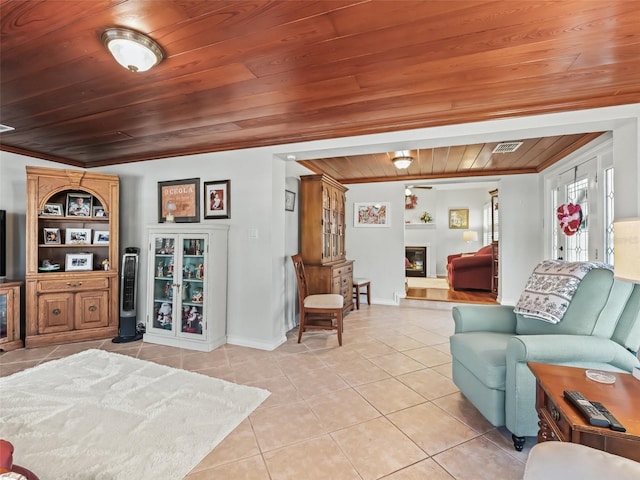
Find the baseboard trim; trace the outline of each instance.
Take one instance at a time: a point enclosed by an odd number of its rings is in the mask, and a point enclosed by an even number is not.
[[[266,342],[241,336],[227,335],[227,343],[233,345],[246,347],[253,348],[270,351],[274,350],[281,345],[286,342],[287,338],[284,336],[271,342]]]

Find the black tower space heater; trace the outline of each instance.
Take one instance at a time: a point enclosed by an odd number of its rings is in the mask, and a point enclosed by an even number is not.
[[[135,247],[126,247],[122,260],[121,277],[120,300],[119,335],[111,341],[117,343],[123,343],[135,341],[142,339],[142,333],[137,332],[137,311],[136,307],[137,299],[137,292],[139,249]]]

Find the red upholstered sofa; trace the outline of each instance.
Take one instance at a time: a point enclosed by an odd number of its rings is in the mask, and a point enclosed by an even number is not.
[[[447,256],[447,264],[448,280],[450,287],[456,290],[466,289],[491,290],[491,279],[492,249],[491,244],[483,247],[474,254],[455,254]]]
[[[14,449],[12,444],[10,442],[0,439],[0,476],[6,473],[11,474],[11,473],[23,475],[19,478],[24,478],[27,480],[38,480],[38,477],[34,473],[27,469],[13,464],[13,453]]]

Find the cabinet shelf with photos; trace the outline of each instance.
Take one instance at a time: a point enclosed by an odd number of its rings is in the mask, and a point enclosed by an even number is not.
[[[59,169],[26,166],[27,178],[26,313],[26,347],[32,347],[114,337],[118,330],[118,236],[119,180],[117,176],[72,169]]]
[[[110,222],[109,215],[99,198],[92,195],[83,190],[74,189],[59,191],[50,196],[44,204],[44,208],[38,211],[38,231],[41,232],[38,245],[38,268],[40,272],[64,271],[68,267],[73,270],[74,257],[68,258],[68,254],[74,255],[86,251],[92,257],[80,257],[75,261],[86,260],[84,266],[89,270],[104,270],[104,263],[110,262]],[[81,210],[77,210],[77,203],[81,199],[83,206]],[[76,208],[77,215],[72,210],[74,204]]]
[[[226,342],[227,239],[229,226],[194,227],[172,226],[148,227],[149,245],[149,261],[146,330],[143,341],[202,351],[210,351]]]

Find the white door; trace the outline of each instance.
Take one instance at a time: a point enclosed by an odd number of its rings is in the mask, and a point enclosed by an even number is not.
[[[554,220],[554,249],[557,259],[569,261],[599,261],[603,248],[602,227],[599,213],[603,208],[602,203],[599,199],[597,180],[597,162],[595,157],[563,173],[558,176],[556,186],[552,191],[552,201]],[[582,220],[578,229],[574,234],[568,235],[561,227],[557,214],[558,207],[568,204],[579,205],[581,210]]]

